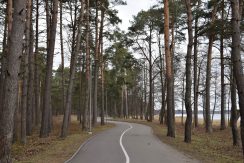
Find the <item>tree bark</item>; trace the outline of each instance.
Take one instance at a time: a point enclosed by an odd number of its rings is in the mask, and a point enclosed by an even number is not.
[[[52,115],[51,114],[51,88],[52,70],[54,54],[55,43],[56,37],[57,17],[58,11],[58,0],[54,0],[53,2],[52,19],[51,24],[49,27],[47,23],[47,29],[50,29],[50,39],[51,40],[47,41],[48,46],[47,47],[47,57],[46,72],[45,76],[44,95],[43,100],[42,119],[40,134],[40,137],[48,137],[49,135],[51,122],[50,121]]]
[[[27,45],[28,43],[28,46],[26,50],[28,51],[28,82],[27,101],[27,120],[26,133],[29,137],[31,135],[32,131],[33,125],[32,125],[35,120],[35,110],[33,105],[34,89],[34,72],[33,65],[34,61],[33,44],[34,37],[33,35],[32,16],[32,8],[33,2],[32,0],[28,0],[27,13],[28,17],[27,22],[28,20],[28,27],[27,27],[29,31],[29,39]]]
[[[29,80],[28,79],[29,75],[29,71],[30,47],[30,26],[31,20],[30,22],[31,14],[31,0],[27,0],[27,9],[26,18],[25,35],[26,41],[25,39],[26,44],[24,56],[23,65],[23,71],[24,69],[23,78],[23,86],[22,96],[21,115],[21,141],[24,145],[26,143],[27,127],[29,130],[30,124],[28,123],[33,123],[29,121],[29,120],[32,114],[31,114],[29,109],[28,111],[28,89],[29,83],[28,85]]]
[[[171,56],[172,72],[172,80],[173,78],[172,85],[172,108],[173,120],[175,124],[175,91],[174,93],[175,87],[175,81],[174,74],[175,76],[174,68],[174,64],[175,48],[175,11],[173,10],[174,11],[170,13],[171,17],[170,21],[171,21],[170,23],[172,27],[171,28],[171,39],[170,50]],[[173,8],[175,7],[174,4],[175,3],[174,0],[173,0],[170,2]]]
[[[104,114],[105,101],[104,97],[105,87],[105,78],[104,73],[105,69],[105,65],[103,57],[103,37],[104,21],[105,11],[103,8],[101,11],[101,21],[100,28],[99,39],[99,43],[100,49],[99,47],[100,53],[100,57],[101,63],[100,61],[101,71],[102,89],[102,94],[101,92],[102,99],[101,116],[101,125],[105,125]]]
[[[5,22],[3,44],[3,52],[1,62],[1,68],[0,85],[0,112],[3,107],[3,103],[5,95],[4,94],[4,89],[6,75],[5,77],[6,72],[7,56],[7,55],[9,51],[9,45],[8,45],[10,41],[10,36],[12,28],[12,23],[13,19],[12,16],[13,2],[12,0],[8,0],[7,3],[6,13]]]
[[[169,42],[169,2],[168,0],[164,0],[164,20],[165,18],[164,25],[164,31],[165,47],[166,65],[166,69],[167,87],[167,123],[168,127],[167,136],[171,137],[175,137],[175,126],[173,114],[173,81],[174,79],[172,78],[173,74],[172,59],[172,57],[170,53]]]
[[[183,86],[182,95],[182,108],[181,119],[181,123],[183,127],[184,123],[184,112],[185,98],[185,74],[184,72],[183,80],[183,84],[182,88]]]
[[[212,117],[211,121],[213,121],[214,116],[216,108],[217,98],[217,77],[215,77],[215,87],[214,100],[214,104],[213,108]]]
[[[160,75],[161,89],[161,101],[162,101],[160,113],[160,124],[164,124],[165,108],[165,100],[166,84],[166,80],[163,79],[163,75],[165,75],[164,62],[165,62],[164,57],[161,50],[161,46],[160,35],[158,38],[159,46],[160,62],[160,70],[161,68],[160,72],[161,71]]]
[[[152,58],[152,29],[153,31],[152,26],[151,24],[149,27],[150,28],[149,31],[149,41],[148,43],[149,49],[148,53],[149,51],[149,61],[148,59],[149,63],[149,106],[148,111],[149,117],[148,121],[151,122],[152,122],[153,118],[153,79],[152,75],[153,71]]]
[[[77,18],[78,4],[78,0],[74,0],[74,15],[73,14],[73,7],[71,7],[71,17],[72,33],[72,43],[71,48],[72,46],[71,50],[72,55],[73,54],[75,47],[76,39],[75,41],[76,37],[77,22]],[[71,62],[73,63],[72,59],[73,59],[71,56]],[[72,3],[71,0],[70,3]],[[74,16],[74,18],[72,17]]]
[[[198,68],[197,70],[198,64],[198,25],[199,15],[197,11],[195,19],[195,23],[194,40],[194,127],[197,128],[198,126],[198,98],[199,92],[198,94],[199,89],[198,78]],[[198,4],[197,9],[199,9],[200,8],[201,0],[198,0]]]
[[[233,0],[231,1],[232,15],[232,50],[231,57],[233,66],[234,76],[236,80],[236,83],[238,92],[239,100],[239,104],[241,120],[240,124],[241,128],[241,132],[242,148],[244,148],[244,78],[242,66],[242,62],[240,52],[240,23],[242,11],[242,6],[243,2],[238,0]],[[243,156],[244,154],[244,149],[243,151]]]
[[[208,133],[212,133],[212,124],[210,116],[210,85],[211,77],[211,67],[212,53],[212,49],[214,41],[215,34],[213,30],[209,31],[209,41],[207,57],[207,61],[206,76],[206,109],[205,108],[206,114],[206,121],[205,126],[207,134]],[[215,5],[212,11],[212,16],[211,21],[212,19],[211,26],[212,27],[213,27],[215,22],[216,18],[217,7]]]
[[[22,86],[22,81],[18,81],[18,90],[17,105],[14,116],[14,128],[13,143],[18,142],[22,141],[21,140],[21,109],[20,111],[21,107],[21,101],[22,89],[21,84]]]
[[[26,137],[27,133],[26,135],[27,119],[27,97],[28,79],[27,81],[28,75],[28,57],[26,52],[23,56],[24,57],[23,66],[24,73],[23,74],[23,78],[22,93],[21,110],[21,141],[24,145],[26,142]]]
[[[104,67],[103,58],[102,60],[103,56],[101,56],[102,65],[101,66],[101,76],[102,84],[102,88],[101,92],[102,90],[101,94],[102,98],[101,96],[102,100],[101,115],[101,125],[105,125],[104,117],[105,103],[105,96],[104,98],[105,94],[104,96],[105,89],[105,85],[104,72]]]
[[[124,85],[125,89],[124,91],[125,97],[125,118],[128,119],[129,118],[128,105],[128,98],[127,85],[126,84]]]
[[[80,124],[82,124],[82,117],[83,119],[82,115],[83,115],[82,113],[84,109],[85,99],[84,94],[85,90],[84,92],[85,88],[84,90],[85,86],[85,78],[84,74],[85,70],[84,72],[85,66],[85,57],[83,54],[82,57],[83,61],[81,65],[80,80],[80,101],[81,105],[79,109],[79,114],[81,114],[77,116],[79,116]]]
[[[120,114],[120,118],[124,117],[124,88],[122,85],[121,96],[121,105]]]
[[[70,66],[70,77],[67,92],[67,96],[63,121],[61,133],[61,137],[66,137],[68,133],[69,117],[71,111],[72,99],[72,92],[74,83],[75,71],[77,59],[77,57],[80,51],[81,44],[82,28],[81,30],[82,25],[84,9],[84,0],[81,3],[81,7],[79,16],[78,25],[78,29],[76,37],[76,45],[72,55],[73,55],[73,64],[71,61]]]
[[[62,111],[66,110],[65,109],[65,93],[64,78],[64,53],[63,38],[63,0],[60,0],[59,6],[60,8],[60,39],[61,55],[61,70],[62,76],[61,74],[62,78]]]
[[[222,130],[226,129],[225,115],[226,107],[225,89],[225,85],[224,80],[225,79],[224,74],[225,76],[224,67],[224,20],[225,22],[224,17],[224,11],[225,13],[224,6],[224,0],[222,0],[221,3],[221,9],[222,7],[221,16],[221,25],[222,23],[221,27],[220,50],[221,66],[221,121],[220,130]]]
[[[231,121],[232,133],[233,145],[235,146],[239,146],[240,144],[240,140],[238,128],[237,123],[239,117],[237,112],[236,97],[236,83],[235,79],[233,75],[233,68],[231,68],[232,71],[231,76],[231,80],[232,78],[231,83]]]
[[[192,66],[191,60],[192,52],[193,40],[193,36],[192,23],[193,19],[191,5],[191,0],[185,0],[185,3],[187,11],[187,15],[188,33],[188,45],[186,59],[186,83],[185,102],[185,106],[187,115],[185,125],[185,137],[184,141],[188,143],[192,142],[191,141],[192,117],[191,98],[192,76],[191,78],[191,64]]]
[[[4,93],[5,97],[3,103],[3,108],[0,115],[0,147],[1,145],[0,152],[0,163],[12,163],[11,154],[11,149],[13,134],[14,114],[15,112],[18,93],[18,77],[20,69],[22,50],[23,38],[25,25],[26,7],[26,0],[16,0],[12,2],[14,7],[13,19],[13,23],[10,37],[9,42],[9,49],[7,57],[6,72],[6,76],[4,89]]]
[[[145,116],[145,120],[148,120],[148,110],[147,95],[147,82],[148,84],[147,79],[148,79],[147,76],[147,66],[148,65],[144,64],[143,72],[144,76],[143,75],[144,81],[143,79],[144,83],[144,108]]]
[[[89,110],[89,107],[91,110],[89,103],[90,105],[90,97],[91,99],[90,92],[91,83],[90,80],[90,75],[91,71],[90,66],[91,62],[90,55],[90,27],[89,25],[90,21],[89,16],[90,4],[90,0],[86,0],[86,98],[85,107],[83,113],[83,117],[82,128],[83,130],[87,130],[89,126],[88,125],[88,116],[87,114]]]
[[[96,125],[97,121],[97,108],[98,92],[98,80],[99,64],[99,35],[98,18],[98,0],[95,0],[96,13],[95,22],[95,55],[94,72],[94,84],[93,88],[94,86],[93,98],[94,102],[93,100],[93,117],[92,122],[93,126]]]
[[[35,62],[34,73],[34,86],[35,106],[36,112],[35,110],[36,116],[36,120],[35,125],[38,125],[40,122],[41,117],[40,102],[40,78],[39,73],[40,75],[39,57],[39,50],[38,52],[39,46],[39,13],[39,0],[36,0],[36,23],[35,40],[35,54],[34,58]]]

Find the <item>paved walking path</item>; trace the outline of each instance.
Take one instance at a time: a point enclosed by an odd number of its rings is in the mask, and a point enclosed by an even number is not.
[[[200,162],[189,157],[167,145],[161,142],[158,138],[154,136],[150,127],[144,125],[132,123],[120,122],[111,122],[116,124],[116,127],[113,128],[96,135],[83,144],[74,156],[69,160],[65,163],[184,163],[188,162],[191,163]]]

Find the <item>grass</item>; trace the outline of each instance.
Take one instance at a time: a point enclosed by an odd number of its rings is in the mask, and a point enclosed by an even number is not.
[[[23,145],[19,143],[15,143],[12,148],[12,153],[14,160],[14,162],[19,163],[58,163],[63,162],[71,157],[76,151],[83,142],[92,136],[87,133],[82,131],[79,122],[75,120],[75,117],[72,117],[71,123],[69,129],[69,136],[64,139],[59,138],[62,119],[62,115],[54,118],[53,127],[53,131],[48,138],[38,138],[38,131],[40,130],[35,130],[32,136],[27,137],[27,144]],[[110,128],[115,126],[112,124],[108,124],[104,126],[97,125],[93,129],[93,135]]]
[[[242,147],[233,147],[232,142],[231,128],[229,127],[225,130],[220,130],[217,122],[213,123],[213,134],[207,134],[203,125],[201,123],[200,127],[192,130],[192,143],[186,143],[182,140],[184,140],[184,126],[180,123],[180,119],[176,119],[176,138],[171,138],[166,136],[167,132],[167,127],[164,125],[160,125],[158,121],[149,122],[141,120],[135,120],[131,119],[126,121],[147,125],[151,127],[155,135],[163,142],[172,146],[182,152],[194,157],[202,162],[213,163],[211,162],[218,163],[224,163],[243,162],[242,151]]]

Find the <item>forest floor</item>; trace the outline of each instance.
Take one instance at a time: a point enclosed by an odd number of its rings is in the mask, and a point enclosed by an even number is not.
[[[199,128],[193,128],[192,133],[192,143],[184,143],[184,126],[181,124],[180,119],[176,118],[176,123],[175,127],[176,131],[176,138],[171,138],[166,136],[167,132],[167,127],[164,125],[160,125],[158,120],[155,120],[151,123],[144,120],[134,120],[136,119],[123,120],[119,119],[119,121],[125,121],[135,123],[143,124],[151,127],[155,135],[164,143],[168,144],[172,146],[176,149],[190,155],[194,157],[202,162],[210,163],[214,162],[215,163],[224,163],[243,162],[242,151],[242,147],[233,147],[232,142],[232,134],[230,126],[225,130],[219,130],[219,122],[215,121],[213,124],[213,134],[206,134],[203,124],[200,125]]]
[[[12,153],[14,160],[14,162],[19,163],[60,163],[65,161],[69,159],[73,155],[83,142],[93,135],[110,128],[114,127],[114,124],[108,124],[104,126],[97,125],[97,126],[93,128],[93,134],[91,135],[86,132],[82,132],[80,125],[75,116],[72,116],[71,124],[70,124],[68,137],[64,139],[60,138],[60,132],[62,121],[62,116],[57,116],[59,117],[54,117],[53,122],[53,130],[48,138],[39,138],[39,130],[34,130],[33,135],[27,138],[27,144],[23,145],[19,143],[15,143],[12,148],[13,148]]]

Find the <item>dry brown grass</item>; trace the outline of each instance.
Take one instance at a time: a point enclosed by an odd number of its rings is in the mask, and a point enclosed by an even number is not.
[[[184,140],[184,127],[177,118],[176,127],[176,138],[171,138],[166,136],[167,132],[167,127],[164,125],[160,125],[158,121],[154,121],[150,123],[146,121],[136,120],[125,120],[131,122],[143,124],[152,127],[154,134],[163,142],[172,146],[177,149],[198,159],[202,162],[227,163],[239,162],[243,162],[242,151],[241,147],[233,147],[232,142],[231,128],[230,127],[225,130],[220,130],[218,125],[217,127],[218,122],[213,123],[213,134],[207,134],[203,125],[200,125],[200,127],[192,130],[192,143],[186,143],[182,140]]]
[[[28,137],[28,141],[26,145],[24,145],[17,143],[13,145],[13,152],[14,162],[19,163],[59,163],[63,162],[71,157],[83,142],[92,136],[87,133],[82,131],[79,122],[75,120],[75,117],[73,117],[69,128],[69,136],[64,139],[59,138],[62,119],[62,115],[54,118],[53,125],[53,131],[48,138],[39,138],[38,136],[39,134],[37,129],[32,136]],[[105,130],[113,127],[113,124],[108,124],[104,126],[97,125],[93,130],[93,135]]]

